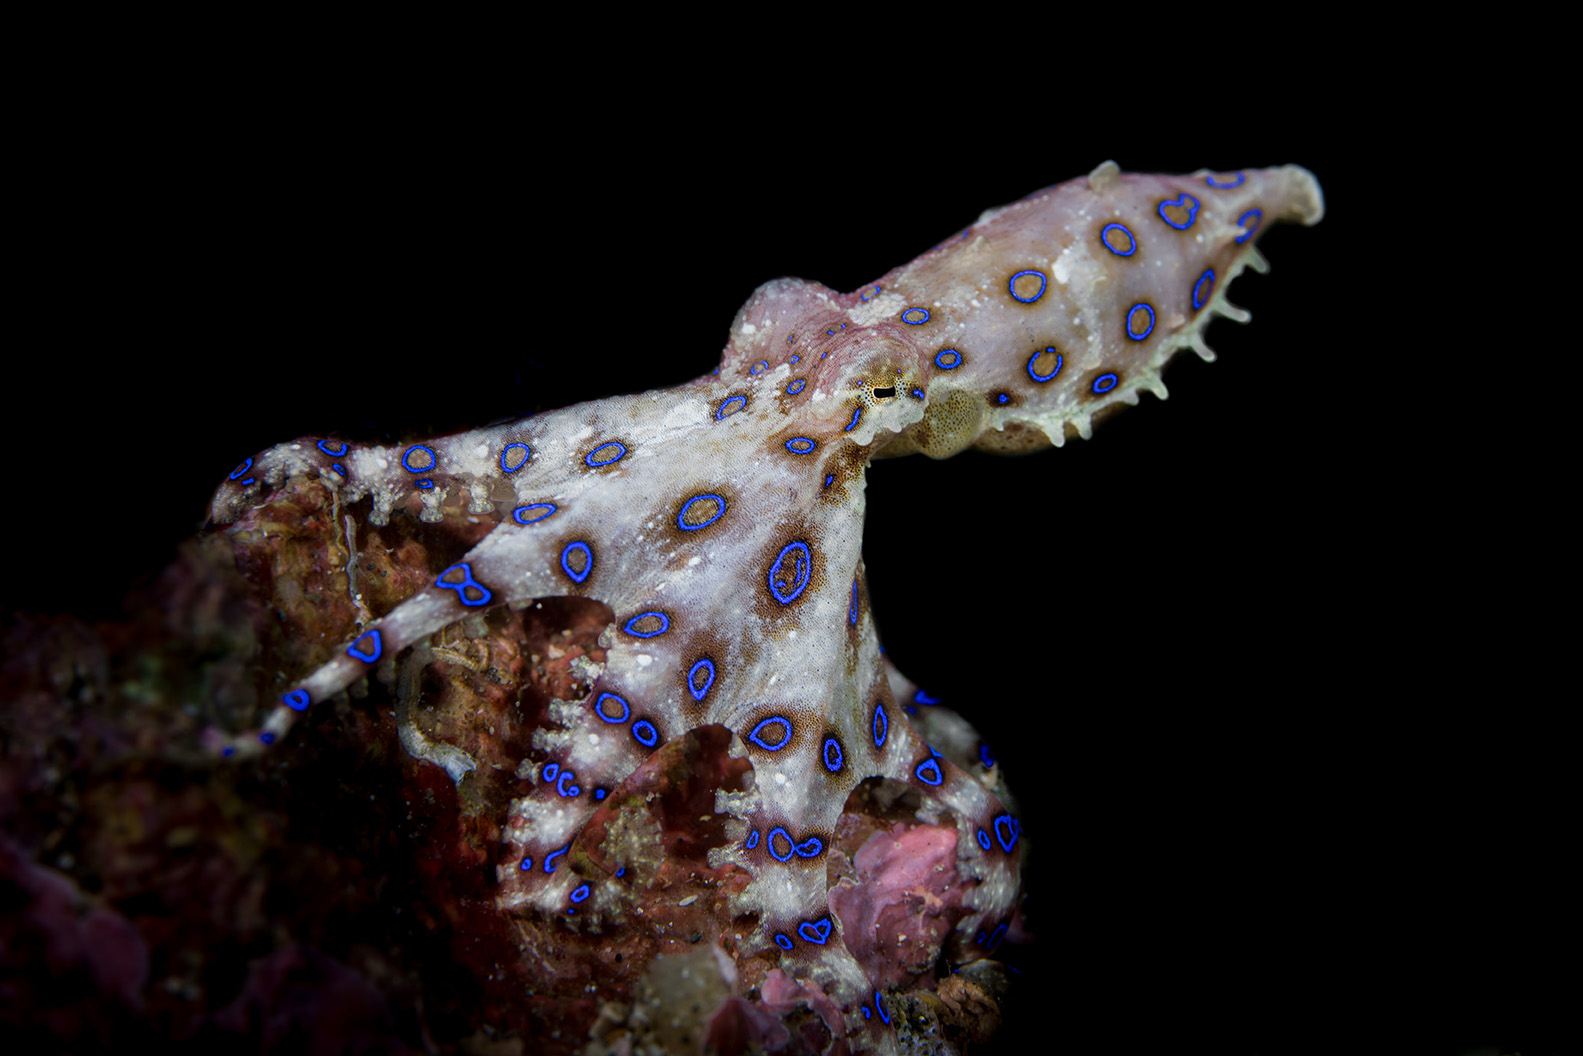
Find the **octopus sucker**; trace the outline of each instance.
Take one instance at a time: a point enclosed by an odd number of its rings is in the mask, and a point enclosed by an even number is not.
[[[1249,319],[1225,294],[1242,269],[1268,270],[1254,243],[1274,223],[1317,224],[1324,204],[1314,176],[1298,166],[1177,176],[1128,174],[1112,163],[995,210],[914,260],[845,293],[790,277],[760,285],[733,321],[716,371],[666,390],[602,399],[464,432],[385,447],[309,437],[243,459],[216,492],[208,515],[215,530],[230,531],[284,488],[321,486],[378,532],[403,516],[436,526],[473,518],[459,551],[428,554],[422,579],[403,583],[361,620],[348,600],[344,639],[324,662],[292,674],[254,730],[209,732],[208,744],[228,757],[258,754],[290,740],[296,717],[400,661],[403,744],[465,786],[481,761],[414,725],[415,671],[438,658],[480,686],[494,669],[438,641],[448,627],[484,616],[515,619],[545,599],[573,597],[608,606],[611,620],[577,660],[583,694],[554,698],[515,763],[521,785],[509,806],[496,873],[498,910],[547,927],[594,930],[629,921],[644,892],[668,885],[664,835],[645,819],[642,794],[702,759],[723,784],[696,860],[737,881],[685,896],[748,923],[713,936],[735,965],[727,990],[743,1000],[796,992],[846,1052],[899,1052],[885,995],[927,977],[941,956],[958,967],[988,958],[1017,918],[1024,839],[1003,773],[969,724],[905,678],[881,651],[861,557],[869,460],[918,453],[941,459],[969,449],[1013,455],[1079,438],[1145,392],[1166,399],[1162,370],[1183,349],[1214,360],[1203,333],[1213,318]],[[932,862],[937,912],[900,961],[886,959],[856,924],[885,914],[864,898],[900,885],[908,860]],[[853,802],[885,802],[854,827]],[[346,578],[371,580],[354,553]]]

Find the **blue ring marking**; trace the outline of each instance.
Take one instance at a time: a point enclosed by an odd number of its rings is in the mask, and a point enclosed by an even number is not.
[[[876,748],[883,748],[888,732],[888,719],[882,704],[877,703],[872,722],[872,736]]]
[[[1207,269],[1194,284],[1192,295],[1192,306],[1194,310],[1201,310],[1207,302],[1208,295],[1212,294],[1216,279],[1216,275],[1213,269]],[[1208,290],[1204,292],[1203,288],[1206,280],[1208,284]]]
[[[794,945],[793,941],[786,935],[778,932],[774,937],[775,943],[784,950],[791,950]]]
[[[997,759],[987,744],[980,744],[979,756],[982,763],[987,769],[992,768],[996,765]]]
[[[404,469],[411,473],[418,474],[430,472],[437,467],[437,457],[433,449],[421,444],[410,447],[403,455],[401,461]],[[418,451],[422,451],[428,454],[430,461],[427,466],[413,467],[409,461],[413,453]]]
[[[1151,306],[1145,302],[1140,302],[1129,308],[1126,320],[1126,328],[1127,336],[1133,340],[1140,341],[1148,337],[1152,332],[1155,326],[1155,313]],[[1147,314],[1148,325],[1141,333],[1135,332],[1133,323],[1134,317],[1141,310]]]
[[[269,731],[265,731],[259,734],[259,740],[265,745],[272,745],[276,739],[276,734]]]
[[[715,415],[717,420],[721,420],[746,406],[746,397],[741,396],[733,396],[722,402]]]
[[[347,476],[347,472],[342,464],[336,463],[332,465],[331,469],[343,477]]]
[[[996,838],[1003,850],[1009,854],[1016,844],[1020,834],[1020,821],[1008,814],[1001,814],[994,819],[993,826]]]
[[[791,364],[795,364],[800,361],[800,355],[794,354],[790,357],[789,362]],[[790,337],[787,342],[790,343]]]
[[[857,623],[857,583],[855,579],[852,584],[849,605],[849,623],[855,626]]]
[[[608,794],[607,790],[600,788],[595,788],[593,795],[595,800],[600,801],[604,800]]]
[[[792,737],[793,728],[788,718],[780,716],[772,716],[759,722],[749,734],[747,738],[760,747],[768,751],[778,751],[787,746]],[[771,724],[781,724],[784,728],[784,734],[777,743],[771,744],[761,738],[761,733]]]
[[[823,846],[822,842],[817,836],[810,836],[802,843],[794,846],[794,851],[798,856],[808,858],[816,857],[822,852]]]
[[[659,738],[657,729],[651,721],[645,719],[641,719],[632,724],[632,736],[643,746],[651,748],[655,746]]]
[[[752,830],[746,840],[745,845],[746,849],[752,849],[757,846],[760,836],[758,830]]]
[[[563,769],[556,781],[556,790],[559,795],[566,798],[574,798],[580,794],[580,787],[574,785],[568,790],[565,786],[571,780],[575,779],[575,772]]]
[[[580,584],[586,581],[591,573],[594,558],[591,549],[586,542],[575,541],[566,545],[561,554],[560,562],[564,572],[576,583]],[[569,561],[569,555],[575,550],[579,550],[585,555],[585,562],[583,570],[579,573],[573,569]]]
[[[818,921],[805,922],[799,925],[798,930],[799,936],[812,944],[825,945],[834,926],[828,916]]]
[[[700,658],[690,668],[687,677],[687,685],[690,693],[696,701],[701,702],[712,686],[716,678],[716,668],[709,658]],[[707,672],[707,678],[702,687],[698,688],[696,681],[696,677],[701,668]]]
[[[858,424],[862,409],[860,406],[859,408],[855,409],[852,419],[843,431],[851,431]]]
[[[883,1023],[889,1025],[891,1021],[889,1013],[885,1009],[881,1001],[879,991],[875,990],[874,1003]]]
[[[860,1006],[865,1020],[868,1020],[872,1018],[872,1012],[870,1008],[867,1004]]]
[[[656,637],[667,632],[670,625],[669,617],[664,613],[658,610],[641,613],[631,618],[623,627],[623,632],[638,638],[645,639]],[[641,632],[634,627],[639,621],[649,617],[657,617],[660,622],[659,629],[648,632]]]
[[[864,303],[871,299],[872,296],[877,296],[882,290],[882,285],[876,284],[872,294],[860,294],[860,301]]]
[[[923,390],[914,388],[911,393],[912,396],[919,399],[923,399],[925,395]]]
[[[1033,303],[1042,297],[1047,287],[1047,278],[1043,273],[1037,270],[1024,270],[1016,273],[1009,279],[1008,290],[1013,298],[1022,303]],[[1030,297],[1023,297],[1018,295],[1015,288],[1018,279],[1031,275],[1039,278],[1039,288],[1037,293]]]
[[[902,312],[900,317],[903,322],[909,325],[920,325],[928,321],[930,317],[930,313],[927,309],[920,307],[909,307]],[[921,318],[914,318],[916,313],[921,313]]]
[[[777,826],[769,830],[765,838],[765,845],[771,857],[780,862],[789,861],[795,854],[795,844],[790,835],[784,827]],[[775,840],[777,834],[787,841],[787,852],[783,855],[777,854]]]
[[[815,449],[817,445],[815,441],[806,437],[796,437],[786,442],[785,447],[790,451],[797,454],[805,454],[809,453]],[[805,446],[793,446],[795,445],[807,445]]]
[[[1009,396],[1004,393],[997,394],[997,402],[1001,404],[1005,404],[1009,402]]]
[[[800,378],[789,383],[785,391],[790,395],[795,395],[801,392],[805,386],[805,380]]]
[[[980,930],[974,940],[975,944],[982,945],[987,937],[986,931]]]
[[[782,604],[788,604],[795,599],[804,591],[811,577],[811,553],[807,545],[800,541],[795,541],[784,546],[770,568],[768,578],[769,589],[776,600]],[[781,570],[788,554],[794,550],[799,551],[799,556],[794,557],[792,570],[793,576],[792,585],[784,594],[777,584],[777,573]]]
[[[1247,241],[1258,229],[1262,220],[1262,209],[1255,208],[1246,211],[1237,219],[1238,226],[1247,228],[1246,232],[1233,240],[1237,244],[1241,244]],[[1249,216],[1253,218],[1252,227],[1248,223]]]
[[[592,468],[597,468],[609,465],[618,461],[628,453],[626,447],[618,441],[613,440],[600,445],[588,453],[585,457],[585,464]],[[596,455],[611,448],[616,449],[616,453],[609,457],[596,459]]]
[[[545,764],[541,771],[541,779],[547,782],[551,782],[555,780],[559,774],[560,766],[556,761]]]
[[[222,748],[221,755],[225,758],[230,758],[235,754],[236,748],[231,745],[227,745]]]
[[[1092,387],[1092,391],[1097,394],[1102,394],[1107,393],[1115,387],[1119,380],[1117,374],[1110,372],[1097,377],[1094,381]]]
[[[984,829],[978,829],[976,835],[976,839],[981,848],[986,852],[991,849],[991,843],[989,835]]]
[[[927,706],[934,706],[940,703],[939,698],[934,697],[923,690],[916,690],[914,696],[915,703]]]
[[[934,358],[934,362],[937,367],[948,370],[954,369],[962,364],[962,357],[960,352],[954,349],[949,348],[940,350]],[[949,363],[943,361],[947,355],[953,357]]]
[[[469,563],[462,562],[454,565],[442,572],[435,582],[435,587],[454,590],[463,604],[470,607],[476,607],[488,604],[492,598],[492,593],[474,578]],[[444,581],[445,576],[459,569],[462,571],[464,579],[459,583],[449,583]],[[475,600],[470,599],[466,591],[469,586],[474,588],[482,595]]]
[[[382,637],[378,629],[370,629],[358,637],[347,650],[347,655],[369,664],[376,662],[382,654]],[[359,651],[365,641],[371,639],[369,651]]]
[[[1236,172],[1232,182],[1218,182],[1213,174],[1206,176],[1205,181],[1208,186],[1217,189],[1231,189],[1242,186],[1246,182],[1244,173]]]
[[[532,869],[533,861],[530,857],[524,857],[521,862],[520,867],[521,871],[528,871]]]
[[[319,450],[324,453],[331,456],[338,457],[346,454],[348,449],[347,444],[341,441],[339,450],[333,450],[326,445],[334,442],[329,440],[319,440],[316,445]]]
[[[619,868],[615,874],[618,879],[624,876],[626,868],[624,865]]]
[[[602,692],[596,700],[594,709],[597,716],[608,724],[617,724],[624,723],[630,717],[631,709],[626,700],[617,694],[609,692]],[[603,705],[606,700],[614,700],[620,704],[623,713],[617,718],[611,718],[603,711]]]
[[[1157,212],[1161,219],[1171,227],[1177,230],[1186,230],[1192,226],[1196,220],[1200,206],[1200,202],[1195,196],[1182,192],[1175,200],[1167,199],[1161,201],[1157,207]],[[1179,224],[1171,220],[1167,215],[1165,211],[1167,207],[1179,208],[1186,207],[1188,211],[1187,220],[1183,223]]]
[[[750,375],[756,375],[768,368],[769,364],[765,360],[761,360],[751,366],[749,371]]]
[[[826,476],[824,483],[824,487],[828,488],[832,484],[834,478],[832,474]]]
[[[285,694],[282,698],[282,702],[289,707],[299,712],[307,709],[310,704],[309,693],[304,689],[299,688]]]
[[[840,771],[844,764],[844,753],[839,740],[833,737],[828,737],[824,743],[822,757],[827,770],[833,773]],[[834,759],[832,763],[832,750],[834,754]]]
[[[530,461],[532,456],[531,448],[525,442],[513,442],[502,449],[499,461],[502,471],[508,474],[512,474],[518,471]],[[524,453],[522,460],[513,467],[507,465],[507,456],[515,448],[521,448]]]
[[[431,490],[435,487],[433,480],[425,478],[415,482],[415,487],[422,490]]]
[[[1002,923],[996,929],[990,938],[986,948],[990,953],[998,946],[1004,937],[1008,926],[1006,923]]]
[[[590,884],[584,883],[570,893],[570,898],[573,903],[580,903],[588,898],[590,894]]]
[[[690,531],[700,530],[716,522],[725,513],[726,503],[722,496],[710,493],[705,493],[690,497],[678,513],[677,524],[681,530]],[[703,500],[714,500],[718,506],[716,512],[706,520],[697,524],[689,524],[686,519],[688,512],[694,504]]]
[[[915,776],[922,782],[931,786],[939,786],[943,781],[943,776],[937,759],[932,756],[915,768]]]
[[[558,507],[551,503],[537,503],[517,508],[513,512],[513,519],[520,525],[529,525],[540,521],[557,512]]]
[[[565,855],[569,851],[570,843],[559,850],[551,853],[544,859],[543,866],[544,873],[553,873],[557,867],[553,864],[555,860]]]
[[[249,457],[232,471],[228,478],[230,480],[235,481],[249,470],[253,464],[253,459]]]
[[[1126,226],[1120,223],[1112,222],[1103,226],[1099,237],[1102,245],[1115,255],[1121,257],[1132,257],[1138,250],[1138,241],[1136,237]],[[1129,248],[1126,252],[1119,251],[1112,246],[1106,236],[1113,229],[1121,231],[1127,236]]]

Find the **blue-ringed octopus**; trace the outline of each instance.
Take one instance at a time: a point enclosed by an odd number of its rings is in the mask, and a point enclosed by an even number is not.
[[[769,955],[788,977],[811,983],[835,1001],[852,1051],[895,1051],[884,996],[849,951],[825,861],[844,804],[863,781],[881,777],[908,787],[956,830],[956,868],[973,881],[953,942],[1003,931],[1019,896],[1021,824],[1003,800],[995,760],[932,744],[907,713],[931,702],[887,660],[874,632],[861,550],[868,460],[920,452],[938,460],[969,448],[1014,455],[1090,436],[1093,424],[1148,391],[1164,399],[1163,368],[1183,348],[1213,359],[1202,333],[1215,316],[1246,320],[1224,293],[1243,268],[1266,269],[1254,241],[1274,222],[1317,223],[1324,211],[1317,181],[1299,166],[1178,176],[1124,174],[1110,161],[1088,174],[994,210],[914,261],[846,294],[794,278],[765,283],[738,312],[717,370],[673,388],[588,402],[500,425],[389,448],[315,437],[277,446],[240,463],[212,499],[211,522],[228,525],[291,477],[317,477],[346,504],[370,498],[373,526],[400,514],[437,522],[447,501],[496,526],[395,607],[360,626],[318,670],[297,672],[257,730],[210,738],[223,755],[252,755],[289,737],[294,718],[456,622],[501,605],[520,610],[550,596],[594,598],[611,609],[604,662],[585,664],[587,696],[555,702],[511,810],[498,885],[502,910],[596,918],[618,903],[618,878],[591,879],[563,866],[566,854],[604,798],[665,744],[703,726],[724,726],[753,769],[748,791],[719,795],[716,812],[730,815],[730,845],[711,852],[711,864],[733,863],[752,879],[732,897],[734,913],[758,922],[738,943],[738,955]],[[429,756],[460,780],[469,762],[431,744]]]

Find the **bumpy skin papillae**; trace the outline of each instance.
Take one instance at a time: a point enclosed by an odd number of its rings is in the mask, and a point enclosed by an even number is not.
[[[560,864],[561,855],[598,806],[593,790],[614,788],[662,744],[699,726],[718,723],[733,731],[755,768],[754,792],[720,802],[741,819],[739,840],[717,854],[754,876],[735,908],[761,920],[740,951],[779,949],[786,970],[843,1002],[852,1031],[879,1031],[870,987],[827,906],[826,853],[849,792],[872,775],[908,783],[957,824],[959,869],[978,880],[958,931],[970,935],[1007,918],[1017,891],[1017,824],[982,778],[936,756],[902,714],[913,688],[883,661],[868,608],[860,558],[867,459],[919,451],[942,458],[970,446],[1013,453],[1089,435],[1094,418],[1149,391],[1165,396],[1160,370],[1183,347],[1212,359],[1201,335],[1213,315],[1247,319],[1223,294],[1243,267],[1265,268],[1253,239],[1274,221],[1317,222],[1324,211],[1317,182],[1300,167],[1180,176],[1125,175],[1109,164],[996,211],[915,261],[850,294],[789,278],[762,285],[737,316],[718,372],[672,389],[584,403],[516,422],[393,449],[308,440],[276,447],[240,467],[213,499],[212,521],[226,523],[292,474],[317,474],[350,502],[372,495],[372,523],[384,525],[397,504],[417,504],[420,518],[439,520],[443,497],[466,491],[471,513],[499,518],[498,527],[431,585],[370,625],[348,650],[295,685],[259,732],[225,741],[228,751],[251,751],[284,735],[298,710],[340,691],[397,652],[473,612],[564,594],[599,599],[615,612],[606,662],[583,701],[560,702],[534,743],[551,757],[514,808],[508,834],[518,866],[502,871],[501,906],[599,914],[606,894]]]

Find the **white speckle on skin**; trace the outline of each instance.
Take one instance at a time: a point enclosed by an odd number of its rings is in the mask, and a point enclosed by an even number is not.
[[[778,785],[784,785],[788,782],[786,776],[782,773],[777,772],[774,776],[775,783]]]
[[[599,734],[594,733],[588,735],[588,743],[592,746],[597,746],[600,742],[601,739]]]
[[[473,454],[475,458],[479,458],[481,459],[487,457],[489,450],[487,445],[480,443],[474,450]]]
[[[641,667],[647,667],[654,661],[654,657],[649,654],[638,654],[635,658],[637,663]]]
[[[691,567],[695,566],[701,562],[701,558],[697,556],[693,556],[687,563],[687,567]]]

